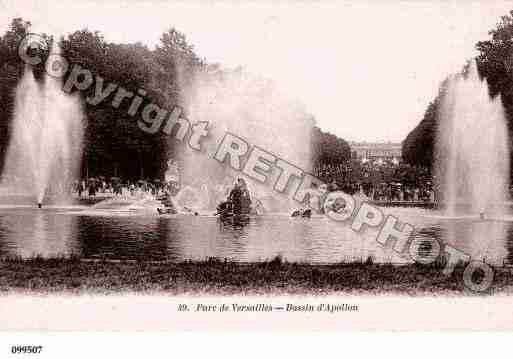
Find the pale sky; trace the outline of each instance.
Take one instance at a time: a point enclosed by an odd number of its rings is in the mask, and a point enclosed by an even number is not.
[[[165,30],[173,26],[185,33],[199,55],[211,62],[219,62],[228,67],[244,66],[246,70],[276,80],[281,88],[298,98],[315,117],[320,128],[349,140],[386,141],[402,141],[421,119],[427,105],[436,95],[439,83],[450,73],[458,71],[467,60],[476,54],[474,46],[477,41],[489,39],[487,33],[513,6],[512,2],[484,1],[360,1],[280,2],[278,6],[268,2],[176,2],[157,0],[152,2],[111,0],[104,1],[0,0],[0,31],[4,32],[13,17],[21,17],[32,22],[34,31],[62,34],[84,28],[101,31],[108,41],[123,42],[143,42],[153,48]]]

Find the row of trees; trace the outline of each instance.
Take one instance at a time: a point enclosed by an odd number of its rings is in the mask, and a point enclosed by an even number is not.
[[[143,88],[147,94],[141,108],[146,104],[152,102],[170,111],[175,105],[187,110],[187,94],[191,93],[195,78],[205,71],[209,72],[214,65],[208,64],[196,54],[193,47],[182,33],[173,28],[163,34],[155,49],[150,49],[141,43],[119,44],[106,41],[100,33],[85,29],[73,32],[62,39],[55,39],[42,34],[48,42],[59,41],[63,55],[70,65],[66,79],[73,65],[79,65],[104,79],[103,85],[114,83],[134,93]],[[137,124],[141,112],[132,117],[127,114],[130,101],[125,101],[118,109],[110,105],[116,90],[100,105],[93,106],[84,101],[85,131],[82,175],[93,177],[101,175],[122,177],[127,179],[154,178],[163,179],[169,157],[173,155],[173,143],[168,136],[160,131],[155,134],[149,134],[140,130]],[[30,31],[30,23],[18,18],[13,20],[8,30],[0,39],[0,124],[0,167],[2,169],[9,140],[9,130],[13,116],[15,87],[23,74],[25,66],[18,54],[19,44]],[[343,140],[316,127],[311,135],[315,164],[338,164],[350,159],[349,145]],[[46,48],[39,53],[44,62],[33,68],[37,80],[43,81],[44,63],[50,50]],[[95,92],[95,84],[87,90],[79,92],[83,100]]]
[[[513,10],[507,15],[502,17],[496,28],[489,31],[490,39],[478,42],[475,46],[479,53],[476,59],[479,73],[481,77],[486,78],[489,87],[490,95],[495,96],[500,95],[506,112],[509,133],[509,137],[513,142]],[[422,120],[418,125],[406,138],[403,142],[403,161],[415,165],[432,166],[433,161],[438,119],[438,113],[441,100],[443,96],[447,79],[441,84],[439,94],[428,106]]]

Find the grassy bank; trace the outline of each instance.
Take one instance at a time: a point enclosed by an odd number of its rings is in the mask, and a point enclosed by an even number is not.
[[[134,292],[157,292],[167,294],[326,294],[344,293],[365,294],[392,293],[412,295],[437,294],[471,294],[464,287],[462,279],[463,267],[457,267],[451,276],[443,276],[440,265],[410,265],[398,266],[368,262],[362,263],[345,263],[330,265],[316,265],[292,263],[285,263],[279,258],[267,262],[243,264],[234,262],[215,260],[183,262],[179,263],[84,261],[77,258],[67,259],[47,259],[36,258],[27,260],[17,259],[8,259],[0,262],[0,290],[1,294],[16,293],[72,293],[76,294]],[[508,270],[500,269],[496,271],[493,287],[486,294],[509,292],[513,282],[513,276]]]

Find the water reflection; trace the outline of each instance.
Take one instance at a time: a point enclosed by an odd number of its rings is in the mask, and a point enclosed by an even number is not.
[[[434,259],[438,251],[433,242],[433,240],[450,245],[454,248],[467,255],[473,260],[477,260],[484,261],[489,264],[498,265],[503,265],[505,261],[511,260],[513,232],[511,224],[507,222],[479,221],[460,220],[458,221],[448,221],[424,228],[416,232],[413,248],[412,251],[422,259],[427,260],[430,258]]]
[[[0,252],[3,256],[22,257],[31,257],[38,256],[46,258],[55,257],[67,257],[81,254],[81,247],[76,234],[77,228],[76,217],[70,216],[56,212],[32,210],[19,210],[13,209],[9,215],[0,215]]]
[[[173,258],[173,253],[168,251],[168,241],[172,241],[172,237],[173,229],[168,227],[160,217],[108,217],[96,216],[92,217],[86,216],[77,216],[76,219],[79,229],[77,235],[78,240],[81,244],[82,248],[82,255],[87,258],[114,258],[160,260]]]
[[[445,236],[449,244],[468,255],[474,260],[483,260],[490,264],[501,265],[507,256],[506,243],[510,226],[508,222],[480,221],[467,223],[457,221],[444,224]]]
[[[215,217],[188,216],[178,217],[166,217],[147,215],[88,215],[54,210],[0,209],[0,256],[16,256],[29,257],[37,255],[48,257],[79,255],[85,258],[106,259],[170,260],[205,259],[210,257],[225,258],[237,261],[257,261],[268,260],[278,255],[290,262],[331,263],[364,260],[371,256],[375,262],[401,263],[409,260],[395,253],[391,246],[384,248],[375,241],[377,230],[366,230],[355,234],[347,224],[335,222],[323,217],[308,219],[300,218],[292,219],[286,216],[263,216],[253,219],[245,226],[222,225]],[[416,233],[416,251],[427,257],[432,253],[432,239],[448,243],[476,259],[485,259],[488,263],[501,264],[505,258],[511,261],[513,230],[507,222],[451,221],[430,220],[417,214],[415,227],[419,229]]]

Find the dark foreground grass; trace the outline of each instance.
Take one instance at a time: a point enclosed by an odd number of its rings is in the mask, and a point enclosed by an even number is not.
[[[381,294],[386,293],[416,295],[449,294],[474,294],[465,289],[462,278],[463,266],[457,267],[451,276],[444,276],[440,264],[426,265],[413,264],[397,266],[389,264],[377,264],[370,261],[355,263],[343,263],[331,265],[318,265],[284,262],[278,257],[271,261],[260,263],[241,263],[211,259],[204,261],[188,261],[179,263],[163,262],[130,262],[84,261],[77,258],[65,259],[60,258],[50,259],[35,258],[31,259],[7,259],[0,262],[0,292],[4,294],[15,293],[32,293],[115,294],[133,292],[171,294],[212,294],[232,295],[275,294],[330,294],[343,293],[366,294]],[[494,283],[486,295],[502,292],[510,292],[513,282],[513,276],[508,270],[500,269],[495,272]]]

